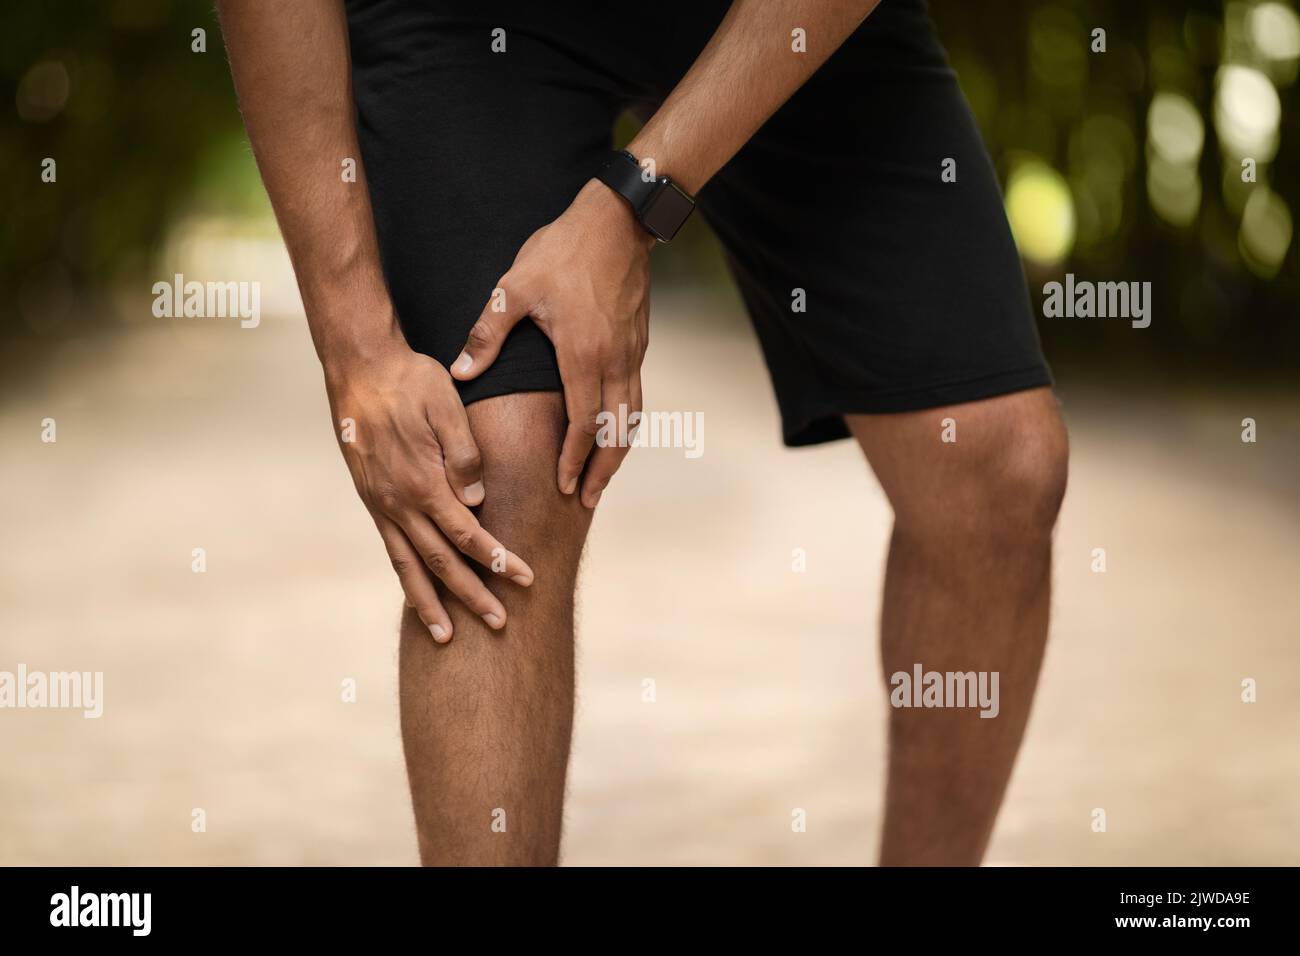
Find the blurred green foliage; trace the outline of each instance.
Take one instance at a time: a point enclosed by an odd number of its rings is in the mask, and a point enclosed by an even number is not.
[[[0,281],[10,294],[0,298],[4,329],[45,326],[40,311],[62,308],[74,313],[120,273],[143,267],[176,214],[204,201],[234,208],[260,195],[250,157],[240,143],[240,124],[212,4],[203,0],[62,0],[52,3],[6,3],[0,10],[0,70],[7,96],[0,117],[0,178],[5,214],[0,240]],[[41,182],[42,160],[56,158],[56,184]],[[193,29],[206,30],[207,53],[191,52]]]
[[[1294,369],[1300,345],[1300,257],[1294,236],[1275,276],[1263,279],[1241,253],[1241,209],[1250,190],[1267,185],[1300,219],[1300,119],[1293,65],[1262,64],[1247,29],[1257,2],[1205,0],[1001,0],[995,5],[956,0],[930,0],[932,14],[1003,180],[1028,155],[1047,161],[1067,180],[1075,207],[1077,236],[1065,260],[1046,269],[1026,263],[1035,303],[1045,281],[1071,271],[1083,279],[1152,281],[1155,315],[1151,328],[1135,332],[1124,323],[1039,319],[1040,330],[1052,363],[1141,366],[1148,369],[1209,367],[1246,374]],[[1219,138],[1215,120],[1216,75],[1224,62],[1250,63],[1273,71],[1281,106],[1275,158],[1259,164],[1258,184],[1241,183],[1239,159]],[[1160,160],[1148,138],[1148,109],[1157,92],[1190,101],[1203,129],[1203,148],[1172,196],[1164,196]],[[1091,51],[1093,30],[1106,30],[1106,52]],[[1178,224],[1171,208],[1189,200],[1190,220]],[[1291,17],[1292,3],[1271,6]]]
[[[1067,271],[1095,279],[1152,281],[1155,289],[1155,323],[1137,335],[1122,323],[1039,321],[1052,361],[1164,364],[1211,362],[1225,369],[1293,366],[1300,341],[1300,287],[1295,239],[1271,279],[1243,255],[1240,224],[1249,193],[1238,181],[1235,156],[1224,158],[1215,125],[1216,74],[1225,59],[1244,63],[1257,54],[1241,28],[1257,0],[999,0],[997,4],[930,0],[934,17],[1004,182],[1032,158],[1073,208],[1068,255],[1052,263],[1026,262],[1035,302],[1044,282]],[[0,330],[9,335],[51,330],[46,312],[72,321],[118,277],[146,270],[171,222],[196,210],[265,217],[269,210],[241,129],[211,0],[67,0],[51,4],[7,3],[0,11],[0,67],[8,99],[0,113],[0,178],[5,214],[0,240]],[[1276,156],[1261,165],[1260,178],[1293,216],[1300,215],[1300,123],[1294,80],[1273,74],[1281,104]],[[667,278],[715,284],[725,280],[715,244],[701,223],[694,221],[656,266]],[[1148,110],[1156,93],[1172,94],[1169,134],[1198,148],[1181,181],[1151,157]],[[43,158],[57,157],[57,187],[40,181]],[[1107,31],[1106,53],[1089,50],[1095,28]],[[206,30],[207,52],[191,51],[195,28]]]

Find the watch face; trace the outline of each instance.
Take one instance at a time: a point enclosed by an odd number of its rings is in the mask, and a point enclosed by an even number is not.
[[[693,210],[695,205],[694,201],[669,180],[661,180],[662,188],[656,190],[640,213],[641,222],[655,237],[665,242],[671,240]]]

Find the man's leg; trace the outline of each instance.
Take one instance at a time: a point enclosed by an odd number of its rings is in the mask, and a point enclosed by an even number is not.
[[[867,456],[894,508],[895,520],[887,566],[881,626],[884,677],[922,665],[925,671],[998,671],[1001,711],[993,719],[980,718],[978,709],[893,709],[890,716],[890,752],[881,863],[885,865],[977,864],[983,857],[1023,733],[1043,654],[1048,624],[1051,534],[1066,484],[1067,438],[1051,391],[1035,389],[984,401],[904,414],[847,416],[847,422]],[[956,442],[941,441],[944,418],[954,419]]]
[[[494,580],[488,583],[505,605],[509,623],[496,634],[452,597],[439,591],[453,620],[454,637],[447,645],[437,645],[409,607],[403,615],[400,646],[401,726],[422,862],[428,864],[554,865],[558,858],[564,790],[573,712],[573,599],[575,578],[591,512],[557,491],[555,473],[566,420],[561,392],[529,392],[486,399],[467,406],[470,425],[482,453],[486,499],[480,514],[482,526],[531,564],[536,579],[529,589]]]

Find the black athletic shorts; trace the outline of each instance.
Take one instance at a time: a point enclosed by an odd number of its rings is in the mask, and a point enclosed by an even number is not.
[[[698,194],[699,209],[720,239],[760,340],[780,407],[785,443],[800,446],[847,436],[843,414],[901,412],[973,400],[1050,383],[994,170],[922,0],[884,0],[861,27]],[[615,120],[627,108],[645,117],[658,107],[708,41],[729,5],[727,0],[665,0],[648,6],[595,0],[346,0],[358,127],[387,282],[409,344],[447,364],[454,360],[496,284],[532,232],[559,216],[607,156]],[[562,389],[553,349],[537,327],[526,320],[514,329],[498,359],[480,378],[460,386],[466,403],[509,392]],[[493,52],[493,30],[504,30],[505,52]],[[954,159],[956,182],[943,182],[944,163]]]

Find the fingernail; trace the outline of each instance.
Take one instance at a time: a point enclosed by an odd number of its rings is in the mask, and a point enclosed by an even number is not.
[[[472,357],[467,352],[462,352],[456,360],[455,365],[458,371],[463,372],[469,371],[473,363]]]
[[[448,638],[447,632],[440,624],[434,624],[429,627],[435,641],[440,642],[445,642]]]
[[[471,504],[477,504],[483,500],[485,493],[484,483],[480,480],[464,487],[463,492],[465,500]]]
[[[412,602],[408,599],[404,599],[405,606],[408,608],[413,608],[414,606]]]
[[[523,573],[518,573],[511,576],[510,580],[522,586],[528,586],[532,583],[533,579],[531,576]]]
[[[603,493],[603,489],[596,492],[591,497],[589,508],[594,509],[597,505]]]
[[[573,494],[576,489],[577,483],[577,478],[574,477],[562,487],[562,494],[569,495]]]
[[[483,616],[484,621],[491,627],[494,629],[500,629],[504,624],[504,619],[495,613],[491,612],[484,615]]]

